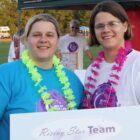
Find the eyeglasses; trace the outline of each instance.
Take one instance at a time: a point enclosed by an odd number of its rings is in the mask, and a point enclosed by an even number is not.
[[[100,24],[95,24],[95,29],[98,30],[104,30],[104,29],[106,26],[110,29],[116,29],[114,28],[118,27],[118,25],[122,22],[120,21],[111,21],[106,24],[98,23]]]
[[[79,29],[79,27],[75,27],[73,26],[70,28],[75,29]]]

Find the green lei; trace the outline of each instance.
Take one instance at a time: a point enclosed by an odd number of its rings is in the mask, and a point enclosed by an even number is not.
[[[50,95],[47,91],[47,87],[44,85],[45,86],[41,86],[41,84],[40,84],[43,79],[42,78],[42,77],[37,70],[36,66],[35,68],[35,63],[30,58],[28,54],[28,50],[27,50],[23,51],[23,52],[21,57],[22,61],[25,65],[28,70],[28,71],[31,76],[32,81],[36,84],[34,85],[39,87],[38,93],[41,95],[41,98],[43,101],[46,108],[51,104],[53,103],[54,99],[52,99]],[[56,70],[57,71],[55,71],[58,78],[60,82],[63,86],[62,85],[62,90],[64,94],[64,96],[67,100],[68,101],[67,108],[67,109],[71,109],[75,108],[76,104],[74,100],[75,98],[74,94],[73,96],[73,91],[70,87],[70,84],[67,76],[66,75],[66,74],[63,69],[64,67],[60,62],[60,61],[54,54],[53,59],[53,64]],[[46,111],[54,111],[58,110],[57,107],[53,106],[51,107]]]

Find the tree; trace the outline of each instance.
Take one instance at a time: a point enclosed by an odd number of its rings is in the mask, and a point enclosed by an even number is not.
[[[0,5],[0,20],[1,18],[0,22],[0,26],[9,26],[11,30],[11,32],[12,34],[15,30],[17,26],[17,19],[18,15],[17,10],[17,3],[16,1],[8,0],[1,0]]]
[[[80,10],[55,10],[37,9],[26,9],[21,11],[20,23],[20,27],[21,29],[24,28],[26,23],[30,17],[39,13],[49,13],[53,15],[57,20],[59,22],[60,28],[62,33],[64,33],[68,32],[69,28],[69,23],[72,19],[76,18],[81,21],[81,25],[85,25],[88,26],[88,20],[90,15],[90,11]],[[0,26],[9,26],[10,28],[11,35],[18,31],[18,16],[19,12],[17,8],[18,2],[17,4],[17,0],[1,0],[0,3]]]

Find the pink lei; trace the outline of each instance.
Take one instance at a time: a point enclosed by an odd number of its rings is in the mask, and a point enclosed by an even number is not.
[[[110,77],[107,81],[107,82],[102,84],[98,86],[96,86],[97,80],[96,81],[97,76],[101,73],[98,72],[101,67],[102,62],[105,60],[104,52],[103,51],[99,52],[98,56],[91,65],[91,75],[87,77],[87,81],[85,84],[85,97],[83,101],[83,107],[86,108],[94,108],[109,107],[113,107],[117,106],[117,100],[116,91],[114,87],[118,85],[120,77],[119,78],[119,73],[122,69],[124,63],[127,57],[127,55],[132,49],[130,48],[132,47],[125,44],[125,48],[123,48],[121,47],[118,51],[118,53],[115,60],[115,64],[112,66],[112,70],[109,76]],[[94,93],[90,92],[93,90],[91,89],[94,89]]]

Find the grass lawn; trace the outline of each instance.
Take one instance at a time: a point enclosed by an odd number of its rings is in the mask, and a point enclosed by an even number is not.
[[[90,49],[94,57],[95,58],[98,54],[98,53],[101,49],[101,47],[90,47]],[[84,53],[84,69],[85,69],[90,65],[91,61]]]
[[[4,40],[0,40],[0,64],[8,62],[7,61],[8,54],[10,43],[11,41]],[[100,52],[98,51],[102,49],[99,47],[90,47],[90,49],[92,52],[94,56],[95,57],[96,57],[98,52]],[[91,62],[84,53],[84,69],[86,69],[89,65]]]
[[[4,40],[0,40],[0,64],[7,62],[8,55],[10,44],[11,41]]]

